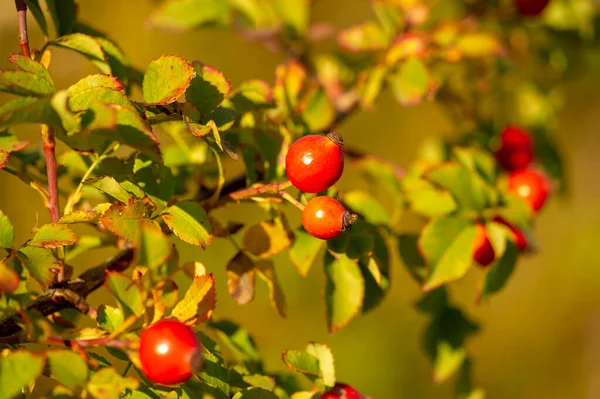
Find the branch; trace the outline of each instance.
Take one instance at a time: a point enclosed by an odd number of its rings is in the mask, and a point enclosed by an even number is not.
[[[43,142],[43,146],[46,164],[48,183],[48,200],[46,204],[50,214],[51,220],[54,223],[59,222],[60,217],[58,191],[57,168],[57,163],[55,153],[55,129],[46,125],[41,125],[41,131]]]
[[[28,311],[36,311],[46,316],[67,308],[75,308],[85,312],[87,307],[85,299],[89,294],[100,287],[104,284],[107,271],[123,271],[130,265],[133,259],[133,248],[128,248],[123,250],[113,258],[99,265],[84,272],[76,278],[61,284],[59,288],[51,288],[26,307]],[[7,337],[23,331],[21,325],[24,321],[19,314],[15,314],[7,318],[0,320],[0,337]]]
[[[21,51],[24,56],[30,57],[30,53],[28,37],[27,28],[27,6],[25,0],[15,0],[15,5],[16,5],[18,21],[19,35],[19,44],[21,48]]]

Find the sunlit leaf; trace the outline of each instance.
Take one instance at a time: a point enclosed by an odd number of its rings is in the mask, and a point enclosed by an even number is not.
[[[265,281],[269,288],[269,295],[270,301],[275,310],[283,317],[286,317],[287,313],[287,304],[284,292],[279,283],[274,266],[273,262],[269,260],[262,260],[256,263],[255,268],[256,272],[261,279]]]
[[[396,73],[392,74],[388,79],[391,90],[398,102],[403,105],[411,105],[419,103],[435,89],[436,85],[425,65],[419,58],[413,57],[409,57],[406,61],[402,62]]]
[[[35,234],[33,238],[27,245],[36,247],[49,248],[55,248],[68,245],[71,245],[75,243],[77,239],[75,232],[65,225],[58,223],[50,223],[42,226]]]
[[[43,357],[24,350],[19,350],[9,354],[6,357],[0,358],[0,398],[7,399],[15,397],[21,393],[22,388],[26,387],[37,378],[41,375],[45,362]]]
[[[45,286],[52,281],[55,272],[60,266],[60,262],[56,257],[51,249],[46,248],[24,247],[17,252],[17,257],[23,265],[38,282],[43,286]]]
[[[0,210],[0,248],[4,248],[9,249],[13,247],[14,241],[15,236],[14,229],[10,221],[6,215]]]
[[[136,250],[133,264],[146,267],[150,269],[156,269],[165,262],[171,256],[172,248],[171,242],[168,238],[162,231],[159,225],[156,222],[143,219],[140,222],[140,232],[135,243]]]
[[[167,0],[158,7],[150,16],[149,21],[152,25],[161,28],[178,31],[190,29],[213,23],[224,25],[228,23],[231,17],[230,4],[221,0]]]
[[[183,322],[190,325],[196,325],[204,322],[210,319],[214,310],[216,299],[216,294],[214,284],[214,279],[211,273],[206,275],[198,276],[194,277],[191,285],[185,294],[183,299],[175,305],[171,315]]]
[[[133,283],[131,279],[122,273],[114,272],[108,272],[106,283],[108,289],[116,298],[124,312],[124,317],[126,318],[132,315],[141,316],[145,310],[143,302],[143,294],[140,288],[137,284]]]
[[[212,227],[210,221],[206,212],[199,203],[191,201],[182,201],[165,209],[162,216],[165,222],[178,238],[190,244],[201,247],[205,249],[212,241]]]
[[[96,321],[97,321],[99,327],[105,330],[112,332],[118,329],[124,322],[125,317],[122,310],[108,305],[102,304],[98,309]]]
[[[186,60],[181,57],[174,55],[166,55],[154,60],[150,63],[144,76],[143,87],[143,96],[144,102],[151,104],[169,104],[173,102],[183,94],[190,84],[195,74],[194,69]]]
[[[102,215],[101,220],[102,224],[111,232],[132,242],[136,242],[140,232],[140,222],[142,219],[149,220],[157,206],[147,197],[139,199],[135,197],[130,197],[127,204],[120,202],[114,204]]]
[[[245,232],[243,240],[243,248],[250,253],[261,258],[268,258],[288,248],[292,245],[292,234],[288,229],[286,221],[281,217],[271,221],[264,221],[250,227]]]
[[[134,390],[138,388],[139,383],[136,379],[128,377],[124,377],[113,368],[109,367],[105,367],[94,373],[87,385],[87,390],[95,399],[118,399],[120,396],[123,390],[128,389]]]
[[[369,52],[381,50],[387,46],[389,41],[388,37],[379,25],[373,21],[369,21],[362,24],[358,25],[342,30],[338,35],[338,43],[343,49],[354,52]]]
[[[195,76],[192,80],[189,87],[186,92],[186,100],[195,105],[200,113],[200,117],[204,122],[208,122],[208,117],[223,101],[229,94],[231,90],[231,86],[228,80],[224,77],[223,73],[219,70],[210,66],[201,64],[200,62],[194,61],[192,64],[193,70],[195,70]]]
[[[52,377],[68,388],[73,389],[83,386],[88,377],[88,369],[87,362],[83,359],[81,355],[69,350],[51,350],[46,352]]]

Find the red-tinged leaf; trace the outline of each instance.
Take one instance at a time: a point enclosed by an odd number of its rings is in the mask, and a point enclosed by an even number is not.
[[[82,92],[88,90],[96,88],[104,88],[116,91],[122,91],[124,87],[121,81],[117,78],[113,76],[105,74],[96,74],[92,75],[88,75],[69,87],[67,91],[71,97]]]
[[[18,53],[14,53],[7,57],[8,61],[18,66],[22,70],[36,75],[52,84],[52,87],[54,87],[53,79],[47,69],[41,63],[34,60],[29,57],[23,55]]]
[[[0,71],[0,92],[5,92],[21,96],[43,96],[48,95],[54,92],[54,84],[39,76],[29,72],[14,70],[10,70],[6,71]]]
[[[339,46],[348,51],[355,52],[374,52],[384,49],[388,44],[389,40],[386,34],[380,26],[375,21],[368,21],[368,22],[342,30],[338,35],[337,39]]]
[[[275,85],[273,92],[273,95],[279,107],[285,109],[295,109],[298,103],[298,97],[306,79],[306,70],[302,65],[294,61],[289,61],[288,63],[278,65],[275,72],[276,76]]]
[[[1,150],[0,151],[0,170],[2,170],[6,165],[8,161],[9,157],[9,153],[5,151]]]
[[[214,283],[214,279],[212,274],[194,277],[191,285],[185,294],[183,299],[176,304],[171,314],[182,322],[191,325],[198,325],[210,319],[214,310],[216,302],[216,293]]]
[[[20,281],[18,274],[4,262],[0,261],[0,292],[5,293],[9,293],[14,292],[18,288]]]
[[[397,38],[386,54],[385,59],[385,63],[388,65],[393,65],[400,61],[414,56],[418,57],[423,55],[425,53],[426,45],[426,38],[420,35],[411,33],[406,33]]]
[[[190,244],[205,248],[212,242],[212,226],[209,218],[206,212],[199,203],[191,201],[182,201],[171,206],[164,210],[162,216],[165,222],[178,238]]]
[[[186,100],[195,105],[199,112],[201,120],[205,123],[208,122],[208,118],[213,111],[228,97],[231,91],[231,86],[228,80],[226,79],[221,71],[213,67],[194,61],[192,65],[195,71],[195,75],[186,91]]]
[[[228,292],[234,299],[238,303],[243,305],[249,303],[254,299],[255,287],[255,274],[254,263],[247,255],[240,251],[236,255],[227,265],[228,285]]]
[[[48,224],[41,227],[36,233],[31,241],[27,245],[29,246],[47,248],[55,248],[74,244],[77,240],[77,236],[74,231],[64,224],[56,223]]]
[[[46,248],[24,247],[18,251],[16,255],[21,263],[29,272],[34,279],[43,286],[47,286],[53,279],[55,274],[61,266],[60,262],[56,257],[51,249]]]
[[[13,134],[9,131],[0,131],[0,150],[8,153],[20,151],[31,143],[26,141],[21,141]]]
[[[269,289],[269,298],[273,307],[281,316],[285,318],[287,314],[287,304],[284,292],[279,283],[273,262],[270,260],[262,260],[257,262],[255,266],[257,274],[267,285]]]
[[[144,219],[149,220],[157,206],[147,197],[140,199],[131,196],[127,204],[122,202],[118,202],[111,206],[101,217],[101,222],[107,229],[115,234],[132,242],[136,242],[140,232],[140,220]]]
[[[181,57],[174,55],[166,55],[158,58],[150,63],[144,76],[143,87],[143,101],[149,104],[169,104],[177,100],[186,90],[195,75],[194,67]]]
[[[141,316],[145,312],[144,303],[144,296],[140,287],[124,274],[113,271],[107,272],[106,284],[105,284],[108,290],[115,296],[123,311],[125,318],[134,315],[137,317]]]

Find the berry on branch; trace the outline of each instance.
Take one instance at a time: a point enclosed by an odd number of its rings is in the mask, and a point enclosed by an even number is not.
[[[176,320],[170,319],[164,319],[144,329],[141,334],[140,339],[139,354],[143,373],[151,382],[164,385],[175,385],[187,381],[200,366],[202,361],[200,344],[193,330],[188,326]]]
[[[319,135],[308,135],[301,138],[294,142],[290,147],[286,156],[286,169],[287,175],[293,185],[300,190],[309,193],[316,193],[321,192],[327,189],[337,182],[343,173],[344,165],[344,158],[342,149],[343,143],[342,137],[339,133],[333,132],[325,136]]]
[[[314,198],[308,202],[302,213],[302,224],[307,232],[317,238],[328,240],[335,238],[344,231],[349,229],[352,223],[356,221],[357,216],[347,211],[339,201],[327,196],[320,196]]]
[[[488,266],[493,263],[495,259],[495,255],[493,247],[489,239],[487,231],[485,227],[482,223],[476,223],[477,234],[473,242],[474,253],[473,254],[473,258],[479,265],[484,266]]]
[[[525,169],[530,165],[533,160],[534,154],[532,138],[527,132],[517,127],[511,126],[505,128],[501,134],[501,145],[496,154],[496,158],[503,169],[511,172]]]
[[[520,252],[526,251],[528,249],[528,245],[525,236],[521,230],[510,224],[504,219],[498,216],[492,220],[496,222],[502,224],[506,226],[510,229],[513,234],[514,241],[517,247]]]
[[[534,17],[540,15],[547,6],[551,0],[515,0],[515,4],[517,8],[521,15],[528,17]]]
[[[362,399],[362,397],[358,391],[352,387],[346,384],[340,383],[336,383],[333,388],[326,392],[321,395],[320,399]]]
[[[529,170],[520,171],[511,173],[508,178],[508,188],[510,192],[523,199],[529,204],[534,211],[540,211],[552,190],[551,184],[548,178],[540,171],[533,169],[527,169]]]

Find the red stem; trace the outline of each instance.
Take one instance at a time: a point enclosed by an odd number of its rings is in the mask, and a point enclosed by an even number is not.
[[[57,170],[57,165],[55,153],[55,135],[54,128],[45,125],[41,125],[44,152],[46,164],[48,183],[48,201],[46,205],[49,211],[52,223],[55,223],[59,221],[60,217],[58,193]]]
[[[21,51],[24,56],[30,57],[30,51],[28,38],[27,27],[27,6],[24,0],[15,0],[15,4],[17,9],[18,24],[19,32],[19,44],[21,48]]]

